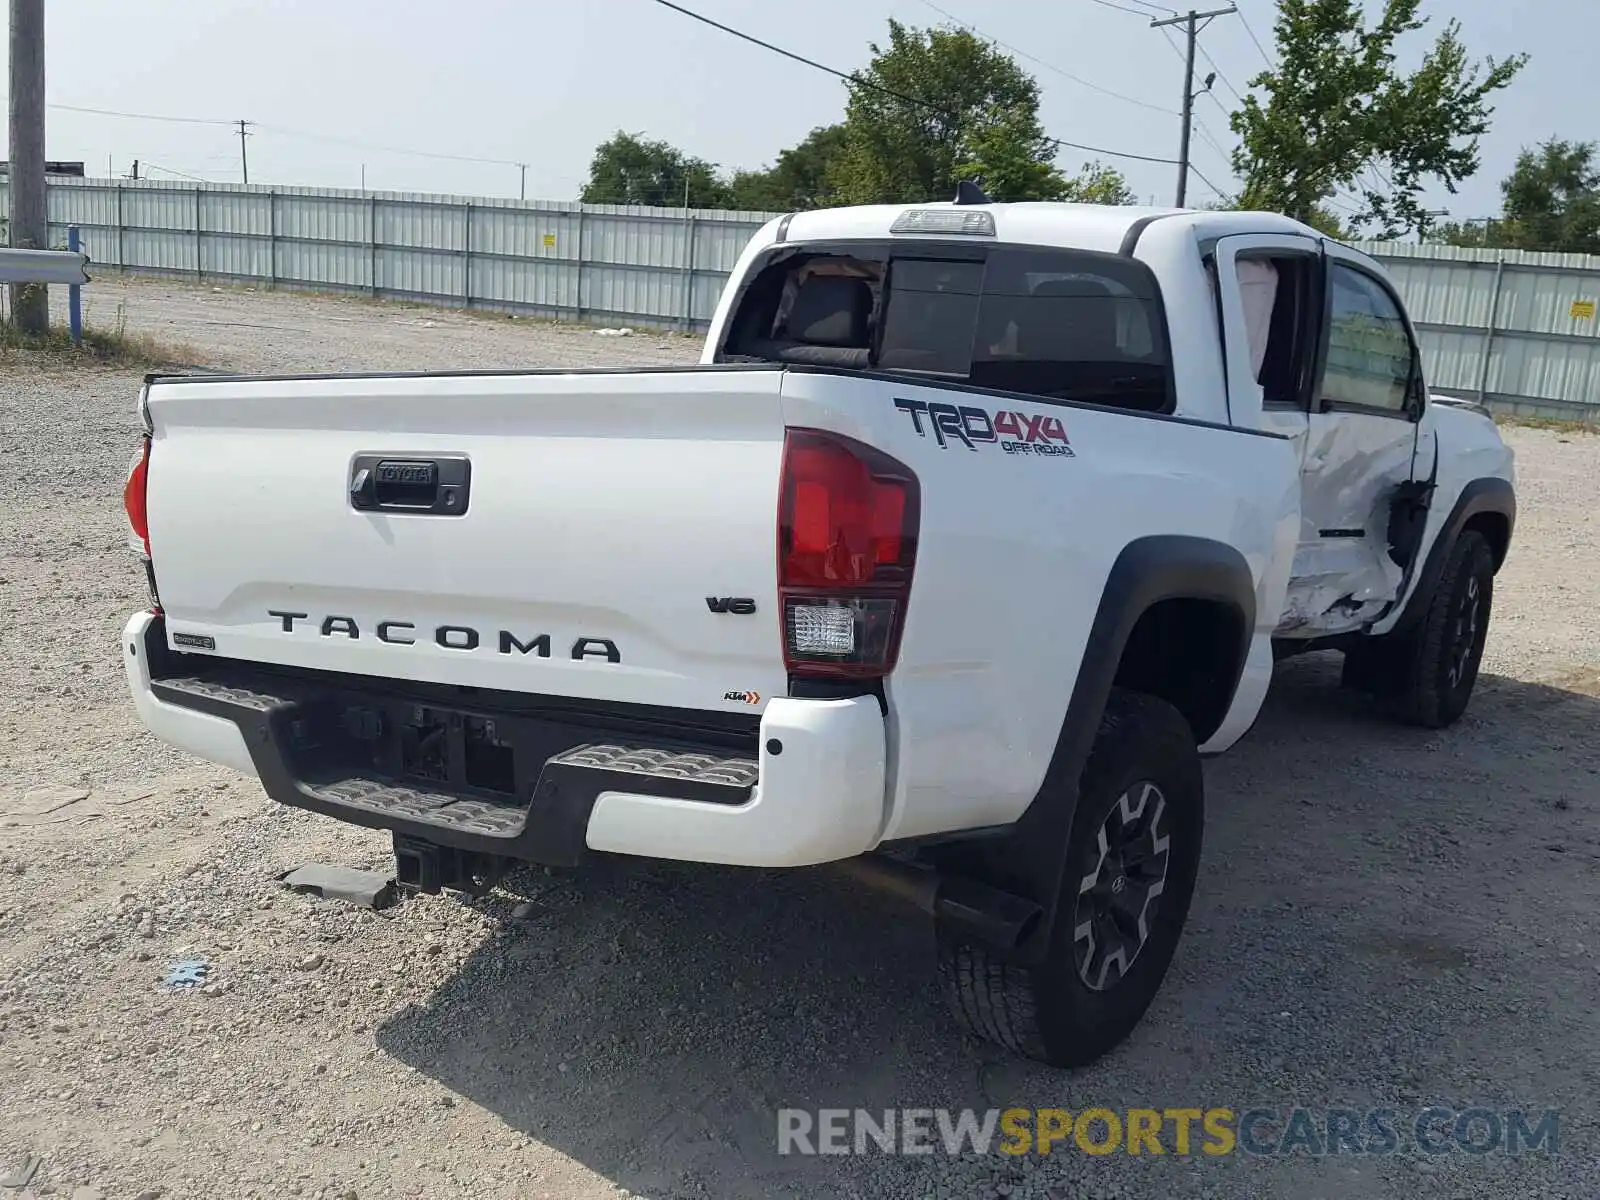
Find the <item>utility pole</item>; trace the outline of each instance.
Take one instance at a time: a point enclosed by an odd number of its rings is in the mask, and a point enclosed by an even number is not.
[[[684,175],[684,196],[683,207],[686,217],[690,206],[690,191],[691,173],[686,169]],[[713,181],[715,170],[721,167],[721,163],[706,163],[707,168],[713,173]]]
[[[1194,65],[1197,37],[1200,31],[1214,18],[1237,13],[1237,7],[1231,4],[1225,8],[1200,12],[1194,10],[1165,19],[1151,21],[1151,28],[1157,28],[1180,24],[1185,26],[1187,42],[1181,120],[1182,121],[1176,195],[1176,207],[1184,207],[1186,203],[1193,113],[1193,102],[1197,95],[1194,91]],[[1204,90],[1209,90],[1215,78],[1214,74],[1207,78]]]
[[[247,156],[246,139],[249,135],[246,129],[251,122],[241,119],[237,121],[241,152],[242,181],[245,185],[249,183],[248,161]]]
[[[519,198],[525,201],[526,197],[526,175],[528,164],[524,163],[519,163],[520,175]]]
[[[135,158],[132,162],[131,177],[134,181],[138,181],[140,177],[139,172],[139,160]]]
[[[17,248],[48,249],[48,233],[45,172],[45,77],[43,0],[10,0],[9,187],[10,245]],[[43,284],[21,283],[11,285],[10,299],[14,322],[23,333],[41,335],[48,329],[48,295]]]

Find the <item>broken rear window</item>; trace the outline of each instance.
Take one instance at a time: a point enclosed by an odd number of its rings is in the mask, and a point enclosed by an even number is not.
[[[897,373],[1005,391],[1146,411],[1171,412],[1173,397],[1165,323],[1155,281],[1144,264],[1120,256],[1073,250],[896,244],[834,246],[782,251],[751,281],[736,309],[719,360],[784,362]]]

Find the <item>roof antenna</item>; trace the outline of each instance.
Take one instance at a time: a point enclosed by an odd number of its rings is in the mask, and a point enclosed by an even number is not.
[[[957,185],[956,193],[953,203],[957,205],[981,205],[993,203],[991,199],[981,188],[978,180],[960,180]]]

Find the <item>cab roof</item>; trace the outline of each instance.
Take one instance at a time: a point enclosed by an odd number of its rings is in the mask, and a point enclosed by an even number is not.
[[[946,201],[921,204],[869,205],[807,211],[783,218],[782,242],[802,242],[875,239],[891,237],[891,227],[902,214],[915,210],[950,209],[991,212],[996,228],[994,241],[1119,253],[1131,233],[1156,221],[1187,225],[1197,241],[1238,234],[1277,234],[1324,237],[1318,230],[1282,215],[1268,212],[1217,211],[1137,206],[1118,206],[1056,202],[995,203],[958,206]]]

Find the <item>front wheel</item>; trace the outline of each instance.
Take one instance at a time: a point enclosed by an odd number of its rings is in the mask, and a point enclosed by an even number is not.
[[[1468,706],[1478,676],[1492,609],[1495,569],[1494,554],[1486,538],[1476,530],[1466,530],[1457,537],[1420,625],[1396,641],[1387,636],[1347,651],[1345,680],[1348,685],[1373,693],[1390,702],[1397,716],[1410,723],[1433,729],[1448,727],[1461,717]]]
[[[1094,1061],[1125,1039],[1141,1019],[1163,981],[1185,922],[1198,867],[1203,825],[1203,784],[1196,744],[1185,718],[1167,701],[1114,688],[1083,775],[1068,838],[1066,865],[1050,945],[1043,963],[1027,967],[1004,961],[983,947],[940,933],[940,974],[946,997],[957,1019],[972,1032],[1029,1057],[1060,1067],[1078,1067]]]

